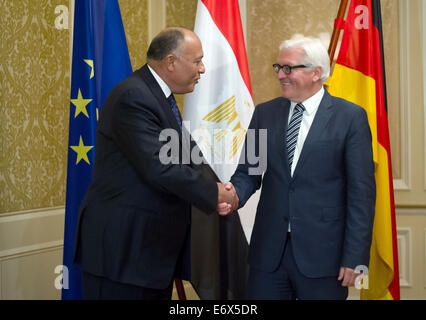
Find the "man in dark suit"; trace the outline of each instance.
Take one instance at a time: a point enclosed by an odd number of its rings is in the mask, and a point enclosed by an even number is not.
[[[267,147],[263,161],[267,165],[262,175],[249,175],[252,165],[243,152],[241,162],[226,188],[236,190],[240,207],[244,205],[251,195],[262,185],[261,193],[250,244],[249,260],[250,268],[248,299],[347,299],[348,287],[353,285],[358,274],[355,270],[357,266],[368,266],[375,204],[375,181],[371,134],[366,113],[362,108],[347,101],[332,96],[322,87],[329,75],[329,58],[325,48],[318,39],[304,38],[295,38],[281,43],[277,63],[273,65],[281,86],[283,96],[256,106],[249,129],[255,131],[254,139],[246,138],[246,151],[249,144],[255,146],[256,154],[262,156],[261,147]],[[259,129],[267,129],[267,145],[259,145]],[[225,208],[218,213],[227,214],[229,210]]]
[[[197,165],[182,160],[191,152],[182,141],[182,122],[173,93],[181,94],[191,92],[205,70],[202,62],[203,52],[200,40],[193,32],[182,28],[168,28],[154,38],[147,53],[147,64],[142,67],[112,89],[104,104],[97,128],[95,162],[92,182],[81,205],[77,232],[75,260],[80,263],[83,271],[83,296],[87,299],[170,299],[174,276],[188,277],[188,251],[191,203],[206,212],[215,212],[218,201],[231,203],[234,196],[221,185],[205,164]],[[164,138],[164,129],[175,131],[178,138],[171,147]],[[187,145],[194,147],[193,141]]]

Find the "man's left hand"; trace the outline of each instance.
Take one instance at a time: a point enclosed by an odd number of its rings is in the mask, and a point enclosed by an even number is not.
[[[341,267],[340,270],[338,278],[339,281],[342,281],[342,284],[340,284],[344,287],[349,287],[354,286],[356,278],[361,274],[359,273],[354,271],[354,269],[349,268],[345,267]]]

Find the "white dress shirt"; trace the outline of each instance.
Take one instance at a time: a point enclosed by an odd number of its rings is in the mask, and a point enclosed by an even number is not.
[[[168,86],[154,70],[148,65],[148,67],[150,71],[156,80],[157,82],[160,86],[166,98],[168,98],[171,94],[172,93],[169,87]]]

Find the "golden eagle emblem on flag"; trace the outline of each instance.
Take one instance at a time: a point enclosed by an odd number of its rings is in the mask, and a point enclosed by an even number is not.
[[[231,97],[212,110],[207,115],[202,118],[203,121],[211,122],[216,124],[225,121],[227,127],[219,130],[215,130],[214,135],[213,133],[214,138],[217,142],[221,142],[224,138],[231,134],[232,141],[229,147],[229,159],[232,159],[237,153],[242,144],[243,144],[246,133],[246,131],[242,126],[239,120],[233,127],[231,131],[229,127],[238,117],[236,106],[236,98],[234,94]],[[250,106],[250,103],[246,102],[246,105]]]

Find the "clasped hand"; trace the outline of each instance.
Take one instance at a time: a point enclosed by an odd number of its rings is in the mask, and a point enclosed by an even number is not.
[[[220,215],[225,216],[234,211],[238,208],[239,200],[238,196],[237,196],[235,188],[231,182],[225,183],[227,184],[217,183],[218,189],[218,201],[217,210]]]

